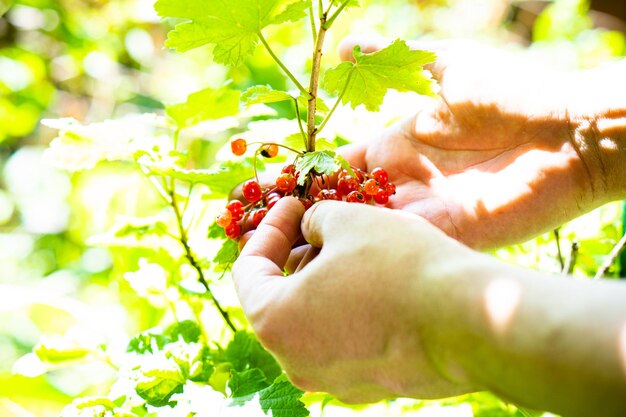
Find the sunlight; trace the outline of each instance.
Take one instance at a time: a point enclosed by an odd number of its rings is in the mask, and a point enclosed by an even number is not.
[[[488,317],[493,329],[500,333],[504,332],[511,320],[516,309],[519,304],[521,296],[521,290],[520,285],[512,280],[503,278],[499,278],[491,282],[485,290],[485,306]]]

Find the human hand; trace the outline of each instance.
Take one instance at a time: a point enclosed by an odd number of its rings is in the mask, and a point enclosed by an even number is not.
[[[615,189],[611,177],[620,177],[619,163],[609,163],[593,130],[580,131],[586,121],[572,115],[574,81],[568,86],[568,76],[538,68],[507,53],[467,41],[411,42],[412,48],[432,50],[438,54],[437,62],[429,67],[441,88],[441,98],[418,110],[417,115],[387,131],[377,140],[344,148],[339,151],[354,165],[366,170],[383,166],[397,187],[397,193],[387,206],[421,215],[450,235],[474,248],[484,249],[519,242],[551,229],[623,194],[623,190]],[[354,44],[359,44],[364,52],[371,52],[383,46],[379,40],[351,38],[341,44],[342,59],[351,59]]]
[[[429,333],[443,329],[436,318],[445,300],[426,295],[446,273],[451,257],[460,260],[459,267],[477,255],[422,219],[412,214],[364,205],[338,202],[324,202],[314,205],[302,218],[302,234],[314,248],[322,248],[315,257],[305,257],[297,273],[284,278],[283,270],[295,241],[300,237],[300,223],[304,210],[301,204],[293,198],[283,198],[268,214],[246,244],[233,268],[233,278],[245,313],[262,343],[274,354],[295,385],[307,390],[328,392],[347,402],[372,402],[385,398],[404,396],[434,398],[459,394],[473,390],[468,384],[448,381],[433,363],[433,355],[451,351],[450,347],[432,344]]]

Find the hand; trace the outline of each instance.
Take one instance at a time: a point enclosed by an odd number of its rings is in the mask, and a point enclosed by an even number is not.
[[[270,212],[246,244],[233,268],[233,276],[243,308],[262,344],[274,354],[295,385],[307,390],[328,392],[347,402],[369,402],[400,396],[435,398],[460,394],[473,390],[469,385],[448,381],[431,361],[433,351],[450,348],[430,344],[426,335],[438,328],[437,312],[444,300],[421,295],[432,293],[423,287],[433,285],[435,278],[440,279],[438,266],[447,265],[450,258],[471,259],[476,255],[422,219],[407,213],[357,204],[338,202],[324,202],[314,205],[302,218],[302,233],[311,246],[322,249],[315,258],[307,257],[299,272],[285,278],[282,272],[294,242],[299,238],[303,206],[294,198],[283,198]]]
[[[385,132],[380,139],[342,149],[342,153],[354,165],[367,170],[380,166],[384,167],[397,187],[397,195],[392,198],[389,207],[408,211],[424,217],[452,236],[475,248],[490,248],[522,241],[555,227],[617,197],[607,176],[617,172],[602,159],[596,136],[591,141],[579,134],[580,120],[573,120],[567,108],[574,102],[570,92],[576,88],[566,75],[541,70],[506,53],[470,42],[458,41],[415,42],[410,45],[417,49],[434,50],[439,60],[429,68],[441,87],[440,99],[419,110],[415,117]],[[350,59],[354,45],[359,43],[365,52],[371,52],[381,47],[380,41],[350,39],[342,43],[341,52],[343,59]]]

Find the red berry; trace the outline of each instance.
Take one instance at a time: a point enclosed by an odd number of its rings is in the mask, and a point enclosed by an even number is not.
[[[358,190],[359,186],[359,183],[356,178],[351,177],[347,177],[343,176],[345,177],[340,178],[337,184],[337,192],[341,195],[347,195],[354,191]]]
[[[322,189],[318,194],[315,199],[316,203],[317,202],[324,200],[331,200],[340,201],[342,200],[340,196],[336,191],[337,190],[332,190]]]
[[[395,184],[391,183],[387,183],[385,186],[385,190],[388,195],[390,196],[395,194],[396,192],[396,188]]]
[[[272,208],[282,197],[281,195],[275,192],[273,192],[268,195],[266,200],[267,204],[267,208],[268,210]]]
[[[226,206],[226,210],[227,208],[230,212],[234,221],[238,221],[241,220],[244,214],[244,206],[242,202],[238,200],[231,200]]]
[[[227,209],[222,209],[219,213],[216,219],[216,222],[220,227],[225,228],[229,225],[230,225],[233,219],[232,213]]]
[[[238,223],[233,221],[225,228],[225,232],[226,236],[232,239],[237,239],[241,234],[241,229]]]
[[[230,142],[232,153],[237,156],[241,156],[244,155],[247,149],[247,143],[245,139],[239,138],[234,140]]]
[[[266,208],[262,208],[255,211],[254,212],[252,220],[255,228],[258,227],[261,222],[267,213],[268,210]]]
[[[373,179],[366,180],[363,186],[363,191],[368,195],[375,195],[378,193],[379,189],[377,182]]]
[[[382,189],[380,189],[378,193],[373,196],[374,200],[377,204],[384,205],[388,203],[389,199],[389,194],[387,194],[386,190]]]
[[[378,167],[373,169],[371,173],[371,174],[373,178],[377,181],[380,186],[382,187],[386,185],[388,181],[388,175],[386,171],[382,168]]]
[[[278,153],[278,146],[275,144],[267,144],[262,146],[260,151],[261,155],[267,158],[271,158],[275,157]]]
[[[281,173],[294,175],[295,173],[295,167],[293,164],[289,164],[289,165],[284,166],[281,171]]]
[[[365,203],[366,199],[364,194],[358,191],[351,191],[347,196],[346,201],[348,202],[361,203]]]
[[[288,193],[294,190],[296,186],[296,181],[295,177],[291,174],[286,173],[279,176],[276,181],[276,186],[278,190],[284,193]]]
[[[249,180],[243,184],[242,190],[244,198],[250,202],[254,203],[260,200],[262,196],[262,191],[260,186],[257,182],[253,180]]]
[[[299,198],[300,203],[301,202],[305,209],[305,211],[312,207],[313,203],[308,199],[303,198]]]

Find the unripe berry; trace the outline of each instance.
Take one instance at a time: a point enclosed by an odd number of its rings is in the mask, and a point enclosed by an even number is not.
[[[243,184],[242,190],[244,198],[250,202],[254,203],[260,200],[262,196],[262,191],[260,186],[257,182],[253,180],[249,180]]]
[[[286,173],[279,176],[276,181],[276,186],[278,190],[284,193],[289,193],[295,189],[296,185],[296,181],[295,177],[291,174]]]
[[[267,144],[262,146],[260,151],[261,155],[267,158],[271,158],[275,157],[278,153],[278,146],[275,144]]]
[[[239,138],[234,140],[230,142],[232,153],[237,156],[241,156],[244,155],[247,149],[247,143],[245,139]]]
[[[234,221],[238,221],[241,220],[244,214],[244,206],[242,202],[238,200],[232,200],[226,205],[226,209],[230,212]]]
[[[219,213],[216,219],[216,222],[220,227],[225,228],[229,225],[230,225],[233,219],[232,213],[227,209],[222,209]]]

